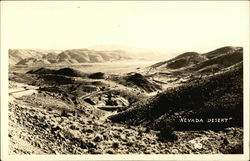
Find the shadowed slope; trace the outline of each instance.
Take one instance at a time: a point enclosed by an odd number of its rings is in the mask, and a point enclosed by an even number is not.
[[[243,65],[242,63],[230,70],[224,73],[216,75],[207,79],[203,79],[198,82],[190,84],[186,84],[182,86],[168,90],[146,101],[138,103],[127,111],[110,117],[111,120],[115,122],[125,122],[129,124],[138,125],[150,126],[153,128],[157,128],[157,124],[162,121],[170,124],[177,129],[208,129],[221,128],[234,125],[242,126],[243,117],[242,113],[243,107]],[[199,125],[178,123],[178,117],[203,117],[204,119],[212,117],[215,118],[228,117],[232,117],[233,119],[230,123],[226,124],[210,124],[212,125],[202,124]]]

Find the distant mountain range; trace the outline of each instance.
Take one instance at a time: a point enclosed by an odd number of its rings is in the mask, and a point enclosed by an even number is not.
[[[87,63],[106,62],[110,61],[131,60],[156,60],[160,59],[162,60],[168,56],[161,55],[161,56],[154,53],[134,53],[128,52],[124,50],[107,50],[85,49],[56,50],[51,50],[13,49],[9,49],[9,65],[41,65],[58,64],[62,65],[64,64]],[[227,46],[212,51],[207,53],[187,52],[179,55],[169,60],[160,62],[151,66],[154,69],[164,69],[178,70],[182,68],[187,68],[199,64],[197,67],[198,70],[203,70],[202,68],[210,63],[211,67],[217,68],[218,65],[216,62],[220,61],[219,64],[224,63],[224,64],[231,61],[228,59],[235,59],[236,62],[238,57],[237,52],[244,50],[240,47],[235,47]],[[216,63],[217,65],[212,65]]]
[[[100,51],[85,49],[76,49],[60,51],[61,50],[41,50],[19,49],[10,49],[9,52],[9,65],[38,65],[59,64],[64,64],[85,63],[94,63],[99,62],[114,61],[125,60],[129,60],[132,58],[131,57],[127,55],[125,51],[121,50]]]

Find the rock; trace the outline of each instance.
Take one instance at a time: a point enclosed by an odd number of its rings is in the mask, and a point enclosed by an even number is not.
[[[64,117],[68,117],[68,116],[65,110],[64,109],[61,113],[61,116]]]
[[[110,135],[104,134],[103,135],[104,140],[108,140],[109,136]]]
[[[148,150],[147,150],[143,153],[146,154],[151,154],[152,152]]]
[[[119,147],[119,143],[118,142],[114,142],[112,145],[113,148],[117,149]]]
[[[82,132],[87,133],[92,133],[95,132],[91,129],[82,129]]]
[[[201,143],[195,143],[194,146],[195,149],[202,149],[202,147],[203,147]]]
[[[96,105],[95,104],[90,98],[86,98],[85,100],[84,98],[84,101],[92,105]]]
[[[110,149],[106,151],[105,152],[109,154],[114,154],[116,152],[114,150]]]
[[[171,153],[174,154],[178,154],[178,150],[176,149],[172,149]]]
[[[104,137],[103,136],[98,134],[97,137],[96,135],[93,141],[95,142],[99,142],[103,141]]]
[[[123,134],[121,134],[120,137],[123,141],[127,141],[127,139],[125,135]]]
[[[90,148],[88,151],[89,154],[101,154],[101,151],[93,148]]]
[[[52,127],[51,129],[52,133],[57,131],[62,129],[58,126],[55,127]]]
[[[151,129],[147,127],[145,130],[145,133],[150,133],[151,130],[149,130]]]
[[[223,139],[223,144],[226,145],[230,144],[229,143],[228,139],[226,138]]]
[[[75,125],[71,125],[70,128],[70,129],[75,130],[76,128],[76,126]]]
[[[133,142],[129,142],[125,144],[128,146],[131,147],[135,144]]]
[[[87,142],[86,145],[88,148],[96,148],[96,144],[92,142]]]
[[[120,135],[118,134],[113,134],[113,137],[119,139],[120,137]]]

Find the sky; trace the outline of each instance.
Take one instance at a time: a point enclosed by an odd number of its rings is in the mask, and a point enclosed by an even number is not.
[[[206,52],[224,46],[243,46],[249,25],[249,2],[245,1],[206,1],[202,2],[194,1],[181,2],[171,1],[158,1],[154,2],[150,1],[141,1],[137,2],[129,1],[92,1],[74,1],[76,2],[58,1],[51,2],[47,1],[37,1],[19,2],[3,1],[1,4],[1,12],[2,30],[9,48],[46,49],[65,49],[88,48],[106,49],[119,48],[126,48],[129,50],[139,50],[161,52],[180,52],[189,51]]]

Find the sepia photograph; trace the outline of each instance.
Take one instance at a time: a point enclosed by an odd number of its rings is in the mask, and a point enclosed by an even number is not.
[[[249,160],[249,1],[95,1],[1,1],[1,156],[1,160],[66,160],[129,160],[133,159],[142,160],[197,159],[205,160],[209,158],[215,160]]]

